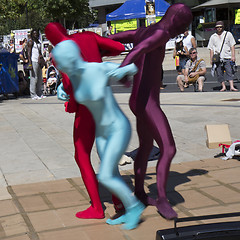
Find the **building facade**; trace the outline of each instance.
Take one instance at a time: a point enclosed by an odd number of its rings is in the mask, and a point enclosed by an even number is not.
[[[122,5],[126,0],[89,0],[89,4],[90,8],[91,8],[98,11],[98,19],[97,19],[100,24],[102,24],[106,22],[106,15],[112,12]]]
[[[89,0],[89,6],[93,9],[98,10],[98,22],[101,24],[106,22],[106,15],[112,12],[122,5],[127,0]],[[198,5],[203,3],[207,1],[208,0],[168,0],[166,2],[171,3],[169,4],[179,3],[183,3],[190,7],[191,8]]]
[[[240,19],[240,8],[234,5],[234,6],[228,5],[230,6],[220,5],[212,6],[199,9],[194,9],[201,4],[208,4],[208,0],[164,0],[170,4],[179,3],[183,3],[191,8],[194,16],[192,26],[192,32],[194,36],[196,35],[197,40],[204,41],[202,40],[208,41],[209,37],[215,30],[214,25],[217,20],[223,20],[227,27],[227,29],[233,32],[235,31],[237,40],[240,36],[239,30],[240,28],[240,20],[236,24],[236,19]],[[102,26],[103,30],[107,29],[106,15],[114,11],[122,5],[122,4],[128,0],[89,0],[89,6],[93,9],[98,10],[98,21]],[[239,11],[239,14],[237,13],[234,12]],[[219,2],[224,2],[223,0]]]

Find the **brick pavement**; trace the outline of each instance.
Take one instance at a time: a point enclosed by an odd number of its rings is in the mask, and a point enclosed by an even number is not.
[[[73,158],[72,131],[73,115],[65,114],[62,104],[54,97],[48,97],[45,101],[33,102],[29,99],[10,100],[1,102],[0,119],[0,240],[46,240],[105,239],[123,239],[127,240],[144,239],[155,239],[156,230],[174,227],[172,221],[167,221],[160,216],[154,207],[148,207],[143,214],[143,221],[136,230],[124,231],[117,226],[108,226],[104,220],[81,220],[74,217],[75,213],[89,206],[89,199]],[[226,93],[208,93],[168,94],[161,94],[161,102],[172,127],[178,150],[172,165],[167,189],[170,202],[181,217],[234,212],[239,211],[240,207],[240,162],[236,160],[207,159],[220,150],[207,149],[205,144],[206,138],[204,128],[205,124],[229,124],[232,138],[239,139],[239,119],[236,114],[239,107],[239,93],[224,92]],[[133,136],[128,150],[134,150],[138,145],[135,126],[135,119],[128,107],[128,94],[117,94],[116,98],[132,123],[133,129]],[[146,190],[151,196],[156,197],[156,177],[153,167],[149,167],[146,179]],[[114,214],[110,194],[101,188],[101,198],[105,207],[106,218]],[[132,188],[133,178],[132,165],[121,168],[125,178]],[[93,149],[92,156],[94,167],[98,168],[98,159],[95,149]],[[149,162],[149,166],[154,166],[156,162]],[[192,120],[186,123],[186,119]],[[202,222],[210,222],[209,219]]]
[[[106,218],[101,220],[87,220],[79,219],[74,216],[76,212],[89,206],[89,199],[84,186],[82,179],[77,177],[45,182],[8,186],[7,189],[13,199],[0,200],[0,240],[6,240],[77,240],[81,239],[92,240],[107,240],[118,239],[128,240],[155,239],[157,230],[169,228],[173,228],[173,221],[168,221],[162,218],[157,212],[155,207],[150,206],[145,209],[142,218],[142,222],[137,229],[129,231],[123,230],[118,226],[109,226],[105,222],[108,217],[114,214],[114,212],[110,194],[100,186],[100,193],[102,202],[105,207]],[[240,162],[234,159],[226,161],[215,158],[197,161],[172,164],[167,189],[168,198],[180,217],[186,217],[206,215],[210,214],[229,213],[239,211],[240,207]],[[156,197],[156,179],[155,170],[152,166],[147,172],[145,184],[145,189],[151,196]],[[133,185],[133,170],[126,170],[121,172],[131,188]],[[231,219],[222,219],[218,220],[206,220],[188,223],[184,223],[184,225],[206,223],[233,220]],[[235,217],[234,220],[240,220],[240,217]]]

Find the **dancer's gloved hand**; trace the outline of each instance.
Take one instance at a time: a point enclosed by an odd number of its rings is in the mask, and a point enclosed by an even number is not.
[[[57,90],[57,95],[58,99],[64,101],[68,101],[70,97],[69,98],[69,94],[68,96],[64,89],[63,84],[62,82],[58,87]]]
[[[113,70],[110,72],[108,74],[111,79],[116,81],[120,80],[125,79],[124,84],[122,81],[122,83],[126,86],[124,87],[129,87],[130,83],[131,84],[129,80],[124,78],[127,76],[131,76],[136,74],[138,70],[135,64],[133,62],[132,64],[126,65],[127,66],[116,68],[118,69]],[[125,69],[123,71],[122,67],[123,68]]]

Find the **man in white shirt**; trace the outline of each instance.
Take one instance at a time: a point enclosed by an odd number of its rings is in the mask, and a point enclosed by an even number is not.
[[[220,53],[220,62],[216,64],[216,72],[218,80],[221,84],[223,88],[219,91],[226,91],[226,88],[225,81],[229,81],[230,89],[230,91],[238,91],[234,86],[233,82],[234,74],[232,70],[231,63],[234,63],[236,59],[235,58],[235,44],[236,44],[235,40],[233,36],[230,32],[226,31],[224,31],[224,25],[223,21],[217,21],[216,24],[215,29],[216,27],[216,33],[215,33],[211,36],[209,40],[208,47],[210,50],[210,61],[211,65],[213,64],[212,59],[214,54],[219,53]],[[222,52],[221,50],[222,47]]]
[[[189,30],[187,27],[183,35],[183,45],[187,47],[188,51],[192,48],[196,48],[197,47],[196,45],[196,41],[194,37],[194,35],[193,37],[190,33],[189,35]]]

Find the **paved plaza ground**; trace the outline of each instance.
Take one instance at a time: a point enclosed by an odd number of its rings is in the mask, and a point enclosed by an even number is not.
[[[121,230],[119,226],[108,226],[105,222],[107,217],[114,214],[110,195],[100,186],[101,198],[105,209],[106,219],[100,220],[81,220],[74,217],[75,213],[89,206],[89,199],[73,157],[72,129],[73,115],[64,112],[63,103],[57,100],[56,96],[50,96],[40,101],[34,101],[28,98],[24,98],[5,100],[0,103],[0,199],[0,239],[22,240],[33,239],[45,240],[64,239],[72,240],[79,239],[125,239],[129,240],[146,239],[155,239],[156,230],[173,227],[173,222],[165,220],[159,215],[154,207],[147,207],[143,215],[143,221],[136,230],[128,231]],[[206,134],[204,128],[206,124],[228,124],[233,140],[239,139],[240,134],[238,113],[240,105],[240,93],[229,92],[219,93],[192,93],[184,94],[174,93],[167,93],[161,94],[161,101],[163,109],[168,117],[175,139],[178,151],[171,167],[167,190],[170,202],[181,217],[234,212],[239,211],[240,207],[240,162],[234,159],[226,161],[214,157],[221,149],[207,149],[206,144]],[[128,107],[129,94],[122,93],[115,96],[119,104],[130,120],[133,132],[128,151],[130,152],[136,149],[138,145],[135,123],[135,119]],[[156,198],[156,180],[155,169],[156,161],[149,161],[149,166],[145,186],[147,192]],[[134,182],[132,164],[128,164],[120,168],[125,179],[132,188]],[[92,157],[94,168],[98,171],[99,161],[94,147]]]
[[[29,98],[23,98],[4,100],[0,100],[0,240],[82,240],[107,240],[118,239],[128,240],[155,239],[157,230],[173,227],[173,221],[167,221],[158,214],[155,207],[147,207],[143,214],[141,223],[137,229],[129,231],[122,230],[119,226],[110,226],[105,223],[106,219],[114,214],[111,196],[104,188],[100,186],[101,199],[105,209],[106,218],[101,220],[80,220],[75,217],[76,212],[85,209],[89,206],[89,199],[77,166],[74,160],[74,152],[72,136],[72,128],[74,115],[65,113],[63,103],[58,100],[56,96],[49,96],[41,101],[34,101]],[[235,159],[224,161],[220,158],[213,158],[216,154],[221,153],[221,149],[207,149],[206,140],[205,124],[228,124],[232,140],[240,139],[239,117],[240,101],[240,92],[234,92],[190,92],[188,93],[161,93],[161,105],[169,120],[177,146],[177,153],[171,166],[167,189],[169,201],[177,212],[180,218],[213,214],[240,212],[240,161]],[[130,120],[132,128],[132,137],[127,151],[132,153],[138,146],[138,142],[135,124],[135,118],[128,107],[129,93],[116,93],[115,96],[120,106]],[[155,172],[156,160],[150,161],[146,177],[145,189],[151,196],[156,197],[156,176]],[[121,173],[132,189],[134,184],[133,163],[120,167]],[[99,160],[94,146],[92,153],[93,165],[97,173],[99,165]],[[228,218],[184,223],[185,225],[233,220]],[[232,219],[240,220],[239,216]]]
[[[124,240],[154,240],[156,236],[156,230],[173,228],[173,221],[168,221],[162,218],[157,212],[155,207],[150,206],[146,208],[143,214],[141,223],[137,229],[129,231],[123,230],[118,226],[110,226],[105,223],[106,219],[114,214],[113,207],[110,194],[100,187],[101,198],[105,209],[106,218],[101,220],[82,220],[75,217],[76,212],[89,206],[89,200],[83,183],[80,177],[59,180],[18,185],[8,186],[7,190],[12,198],[0,201],[0,239],[13,240],[77,240],[81,239],[86,240],[111,240],[115,239]],[[239,211],[240,207],[240,181],[239,177],[240,169],[240,163],[235,160],[223,161],[219,159],[208,159],[204,160],[177,164],[172,164],[167,189],[168,196],[170,201],[180,218],[213,214],[228,213]],[[154,168],[149,168],[146,177],[145,188],[152,196],[156,197],[156,177]],[[239,221],[240,217],[217,219],[197,221],[186,223],[179,223],[178,226],[195,225],[206,223],[213,223],[223,221]],[[133,170],[127,170],[122,172],[124,178],[131,187],[133,183]]]

